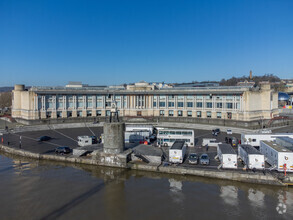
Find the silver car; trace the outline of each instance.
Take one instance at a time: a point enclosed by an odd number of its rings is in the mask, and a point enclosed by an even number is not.
[[[201,165],[209,165],[210,161],[209,156],[207,154],[203,154],[200,156],[200,160],[199,161]]]

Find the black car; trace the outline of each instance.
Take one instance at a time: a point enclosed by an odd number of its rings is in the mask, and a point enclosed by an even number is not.
[[[47,136],[42,136],[37,140],[41,142],[42,141],[47,141],[51,139],[51,137]]]
[[[225,137],[225,141],[226,143],[231,145],[233,147],[237,147],[238,145],[238,139],[235,137]]]
[[[220,129],[218,128],[213,130],[212,131],[212,135],[217,136],[219,133],[220,135]]]
[[[70,148],[65,146],[60,146],[62,147],[58,147],[55,149],[55,153],[58,154],[63,154],[61,155],[66,154],[71,152],[71,149]]]

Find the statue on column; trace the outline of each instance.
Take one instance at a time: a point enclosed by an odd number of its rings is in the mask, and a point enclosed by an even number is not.
[[[119,122],[118,110],[117,105],[115,101],[112,101],[111,106],[110,117],[109,121],[110,123],[113,122]]]

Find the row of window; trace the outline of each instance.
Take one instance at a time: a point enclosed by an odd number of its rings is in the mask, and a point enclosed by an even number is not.
[[[226,105],[224,106],[228,109],[232,109],[234,108],[236,109],[240,109],[240,103],[225,103]],[[206,108],[213,108],[213,103],[211,102],[206,102],[205,105]],[[179,108],[183,108],[184,106],[184,102],[177,102],[177,107]],[[193,102],[186,102],[186,107],[188,108],[192,108],[193,106]],[[196,107],[198,108],[202,108],[203,106],[203,102],[196,102]],[[223,108],[223,103],[215,103],[215,108]],[[166,102],[159,102],[159,107],[166,107]],[[168,107],[175,107],[175,102],[168,102]],[[153,106],[156,107],[157,107],[157,102],[153,102]]]
[[[196,113],[196,117],[200,118],[202,117],[202,113],[201,111],[197,111]],[[213,117],[212,116],[212,112],[208,111],[206,113],[206,117],[209,118]],[[181,110],[177,111],[177,115],[178,117],[182,117],[183,115],[183,111],[179,111]],[[174,112],[173,110],[169,110],[168,112],[168,116],[174,116]],[[222,118],[222,112],[217,112],[216,115],[217,118]],[[231,112],[227,112],[227,118],[231,119],[232,118],[232,114]],[[160,110],[160,116],[165,116],[165,112],[164,110]],[[192,117],[192,111],[187,111],[187,115],[188,117]]]

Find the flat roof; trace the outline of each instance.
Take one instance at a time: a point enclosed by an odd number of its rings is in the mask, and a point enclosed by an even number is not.
[[[165,88],[150,90],[133,90],[120,87],[98,86],[88,86],[76,87],[50,86],[52,87],[46,86],[35,86],[37,87],[32,87],[28,90],[34,92],[38,94],[105,94],[114,93],[117,95],[122,94],[120,95],[127,94],[156,94],[160,95],[177,94],[179,95],[190,94],[241,94],[246,91],[247,91],[252,87],[242,86],[230,86],[208,87],[186,87],[182,88],[178,87],[174,88]]]
[[[283,137],[278,137],[276,138],[284,141],[288,143],[293,145],[293,138],[287,137],[285,137],[281,136]]]
[[[274,149],[279,152],[289,152],[293,153],[293,152],[284,147],[283,147],[280,145],[279,145],[272,141],[261,141],[264,143]]]
[[[185,141],[181,141],[177,140],[179,141],[175,141],[171,147],[170,149],[178,150],[177,149],[179,150],[182,149],[185,143]]]
[[[234,150],[230,144],[220,144],[218,145],[223,155],[224,154],[236,154],[235,150]]]
[[[261,151],[259,151],[252,146],[250,145],[249,145],[242,144],[238,146],[240,147],[241,146],[248,154],[258,154],[263,155],[259,152]]]

